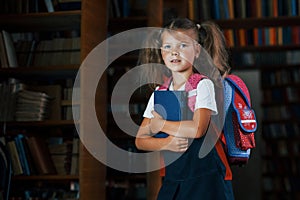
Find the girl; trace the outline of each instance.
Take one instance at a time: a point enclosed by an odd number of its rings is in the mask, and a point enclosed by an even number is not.
[[[158,195],[158,199],[165,200],[191,200],[195,199],[214,200],[230,200],[234,199],[230,178],[226,177],[226,164],[219,155],[215,147],[203,158],[199,158],[199,150],[202,144],[210,122],[211,115],[216,115],[218,112],[215,99],[214,84],[210,79],[206,78],[200,81],[197,86],[197,95],[192,119],[181,121],[168,121],[163,119],[159,114],[154,111],[154,100],[153,93],[150,98],[144,114],[144,118],[138,131],[136,139],[136,145],[140,150],[171,152],[180,155],[180,157],[165,167],[165,177],[161,188]],[[219,28],[213,23],[208,22],[198,25],[187,19],[179,19],[172,20],[159,35],[159,40],[152,40],[161,47],[160,50],[156,49],[146,49],[141,54],[141,63],[161,63],[165,65],[166,70],[164,74],[160,74],[155,66],[148,68],[146,73],[151,83],[157,83],[157,78],[163,79],[164,76],[171,76],[171,81],[168,90],[185,90],[186,81],[195,73],[194,64],[199,61],[199,55],[204,52],[203,47],[211,57],[220,74],[224,76],[229,72],[228,59],[224,37]],[[163,138],[156,138],[152,136],[161,131],[166,133],[170,136]]]

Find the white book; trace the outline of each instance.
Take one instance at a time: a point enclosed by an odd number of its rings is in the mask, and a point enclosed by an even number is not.
[[[46,7],[48,12],[54,12],[54,8],[53,5],[52,0],[44,0]]]

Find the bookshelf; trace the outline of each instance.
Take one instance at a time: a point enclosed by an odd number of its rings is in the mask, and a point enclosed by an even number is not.
[[[1,118],[1,138],[5,137],[7,141],[13,140],[20,134],[27,138],[35,137],[44,141],[54,140],[67,141],[68,145],[61,144],[60,147],[56,147],[54,152],[50,152],[52,157],[61,157],[58,159],[64,159],[61,152],[56,152],[57,148],[67,149],[70,144],[77,149],[75,154],[75,148],[71,156],[77,156],[72,166],[76,166],[73,172],[65,172],[45,174],[35,173],[17,175],[12,177],[10,198],[38,197],[38,195],[49,195],[55,191],[62,197],[68,195],[73,199],[105,199],[105,178],[106,168],[89,153],[82,144],[74,145],[74,141],[79,138],[75,128],[76,123],[80,123],[80,127],[84,127],[85,121],[75,122],[69,118],[70,111],[63,111],[72,105],[70,100],[65,93],[70,93],[70,88],[72,88],[72,83],[78,71],[81,62],[96,45],[106,38],[106,21],[107,13],[106,6],[106,1],[82,0],[76,10],[63,10],[61,5],[54,5],[55,12],[47,12],[47,9],[41,5],[44,1],[39,1],[40,5],[39,10],[31,10],[30,8],[23,10],[4,10],[0,16],[0,28],[10,33],[14,39],[17,56],[21,54],[33,54],[33,60],[40,54],[45,53],[42,60],[49,60],[44,63],[36,63],[32,62],[27,65],[23,62],[18,62],[18,66],[13,68],[11,67],[0,68],[1,87],[8,82],[8,78],[14,81],[15,86],[19,86],[26,85],[28,89],[57,85],[53,102],[50,103],[56,102],[56,107],[51,107],[50,111],[56,115],[41,119],[25,120],[9,120]],[[25,51],[18,48],[25,43],[18,43],[16,38],[22,40],[36,41],[36,48],[40,43],[55,44],[58,40],[62,49],[49,49],[41,48],[41,50],[34,49]],[[105,113],[106,102],[98,101],[96,108],[99,113]],[[76,43],[76,48],[70,48],[60,44],[63,43]],[[71,53],[76,53],[76,62],[71,62],[72,59],[69,57]],[[4,5],[11,2],[6,0],[0,9],[8,9]],[[105,98],[102,93],[98,93],[98,98]],[[20,6],[21,1],[12,6]],[[99,117],[106,119],[104,115],[99,114]],[[25,5],[30,1],[22,2]],[[62,62],[53,62],[55,59]],[[82,134],[85,129],[80,130]],[[69,59],[69,63],[64,61]],[[39,89],[43,91],[46,89]]]
[[[299,33],[300,20],[299,14],[289,9],[271,13],[270,9],[271,5],[265,4],[264,8],[260,3],[268,1],[254,1],[253,5],[234,3],[229,11],[229,4],[232,0],[223,0],[220,6],[216,6],[215,1],[201,0],[188,1],[156,0],[144,2],[142,6],[130,13],[117,15],[106,9],[112,1],[81,0],[81,10],[31,13],[8,13],[0,16],[0,28],[12,33],[21,32],[37,32],[42,33],[52,31],[68,32],[70,30],[78,30],[77,34],[80,38],[80,56],[81,62],[97,44],[109,36],[127,29],[148,26],[161,27],[167,19],[173,16],[189,17],[200,22],[204,19],[211,19],[217,22],[222,28],[230,46],[233,70],[253,69],[260,70],[262,78],[261,87],[266,99],[270,98],[270,93],[279,91],[280,94],[293,93],[288,101],[284,100],[277,102],[270,101],[263,102],[264,112],[266,116],[261,123],[265,144],[262,148],[263,171],[262,178],[263,186],[262,199],[267,199],[272,192],[279,198],[285,198],[299,196],[299,188],[290,182],[291,178],[288,172],[298,173],[295,169],[299,155],[296,150],[299,143],[298,134],[299,130],[297,113],[281,113],[285,110],[292,110],[299,107],[299,96],[294,96],[300,83],[294,81],[299,79],[299,60],[295,60],[299,53],[299,46],[298,39],[283,42],[283,38],[292,38],[292,34],[280,38],[274,28],[295,27],[295,32]],[[140,192],[147,193],[147,199],[155,199],[161,180],[158,172],[137,175],[120,173],[109,169],[94,159],[84,147],[80,144],[79,157],[79,173],[75,175],[47,175],[17,176],[13,177],[13,183],[21,185],[25,182],[36,188],[38,184],[48,187],[47,183],[64,184],[74,187],[74,182],[80,186],[80,199],[112,199],[111,193],[123,195],[128,191],[133,199]],[[117,78],[136,65],[137,57],[137,51],[116,60],[110,67],[115,74],[111,77],[108,70],[108,76],[103,78],[101,89],[108,93],[97,92],[96,97],[98,103],[96,109],[103,126],[107,126],[107,132],[111,140],[126,148],[133,148],[132,143],[134,138],[130,138],[117,129],[109,113],[106,112],[111,90]],[[49,79],[64,86],[69,84],[65,81],[75,77],[80,64],[55,64],[51,66],[34,66],[11,68],[0,68],[0,74],[1,80],[11,77],[35,84],[44,83]],[[62,136],[64,132],[69,138],[74,138],[74,122],[70,120],[52,119],[51,120],[23,122],[12,122],[2,123],[6,128],[6,132],[13,136],[22,133],[29,136],[38,135],[43,131],[43,137]],[[277,39],[275,43],[258,42],[254,37],[254,32],[270,32],[267,27],[271,28]],[[131,103],[143,106],[147,100],[147,96],[143,94],[136,94]],[[270,113],[279,112],[280,116],[284,114],[294,115],[290,118],[269,119]],[[268,85],[270,81],[278,78],[278,74],[290,74],[280,78],[289,81]],[[228,2],[228,15],[217,17],[214,13],[224,13],[217,9],[226,8],[224,2]],[[205,9],[199,5],[209,6],[210,15],[201,16],[199,10]],[[277,170],[272,166],[283,161],[289,163],[284,171],[279,164]],[[86,131],[83,119],[80,123],[81,133]],[[104,185],[111,182],[120,183],[118,191],[112,184]],[[289,137],[284,134],[292,129],[295,136]],[[140,118],[139,114],[132,114],[138,124]],[[286,63],[286,57],[293,57],[294,61]],[[257,13],[248,11],[253,7],[257,8]],[[274,185],[285,188],[285,190],[278,190]],[[281,155],[273,149],[282,149]],[[290,148],[284,149],[293,145],[293,150],[290,154]],[[293,0],[277,2],[297,2]],[[283,8],[289,8],[287,3]],[[69,105],[66,100],[63,105]],[[278,135],[275,130],[281,130]],[[264,33],[264,37],[271,36]],[[238,14],[237,10],[243,11]],[[273,59],[266,60],[265,57]],[[144,199],[145,195],[139,197]],[[238,2],[247,2],[243,0]]]

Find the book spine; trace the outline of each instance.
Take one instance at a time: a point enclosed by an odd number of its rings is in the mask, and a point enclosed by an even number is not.
[[[26,157],[25,151],[24,148],[22,141],[23,136],[22,135],[18,135],[15,137],[15,141],[18,152],[20,159],[23,170],[24,173],[22,174],[26,175],[30,175],[30,171],[27,158]]]
[[[56,170],[53,162],[51,158],[49,150],[47,145],[45,141],[44,142],[42,138],[32,137],[31,137],[27,139],[28,145],[34,161],[39,174],[56,174]]]

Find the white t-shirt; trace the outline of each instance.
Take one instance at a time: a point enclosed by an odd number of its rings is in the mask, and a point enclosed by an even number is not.
[[[208,79],[203,79],[198,83],[196,91],[197,93],[195,106],[195,110],[201,108],[206,108],[212,111],[212,114],[215,115],[218,113],[215,98],[214,86],[212,81]],[[143,115],[143,117],[149,118],[153,118],[152,112],[154,108],[154,94],[153,92],[148,102],[147,106]],[[177,90],[183,91],[185,90],[185,84],[180,88]],[[173,91],[173,84],[171,83],[169,90]]]

